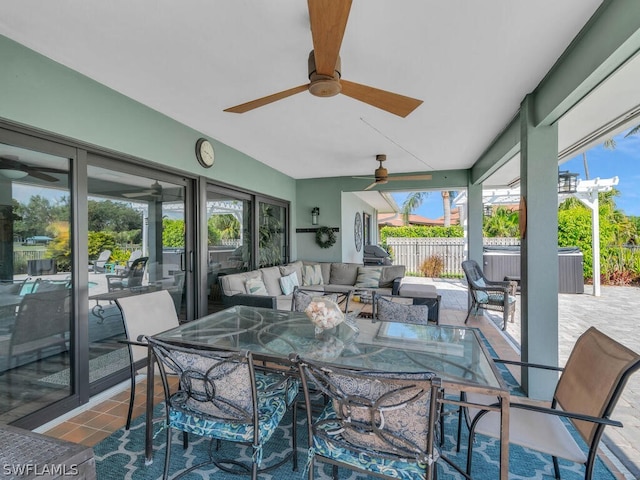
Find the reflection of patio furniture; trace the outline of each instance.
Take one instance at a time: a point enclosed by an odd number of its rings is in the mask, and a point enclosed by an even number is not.
[[[53,275],[57,273],[57,264],[55,259],[39,259],[35,260],[28,260],[27,265],[27,272],[29,276],[49,275]]]
[[[167,290],[161,290],[155,292],[118,298],[117,302],[122,314],[127,339],[131,342],[136,342],[141,335],[154,335],[178,326],[179,322],[172,298]],[[126,424],[127,431],[130,427],[134,403],[136,380],[136,362],[147,359],[148,347],[128,344],[130,363],[131,384],[129,406]]]
[[[397,322],[427,325],[430,320],[438,324],[438,320],[437,309],[435,314],[431,313],[433,306],[420,303],[421,299],[413,299],[404,297],[390,296],[384,296],[375,294],[373,304],[373,321]],[[439,304],[435,303],[436,307]]]
[[[111,255],[111,251],[107,249],[101,252],[98,258],[94,261],[90,263],[90,270],[93,270],[94,273],[105,273],[105,266],[108,262]]]
[[[47,349],[57,347],[59,351],[67,351],[67,344],[69,340],[70,322],[70,308],[71,290],[66,289],[32,293],[24,296],[18,310],[9,343],[9,349],[6,366],[7,370],[11,368],[12,362],[17,365],[20,356],[36,353],[39,361],[42,357],[42,352]]]
[[[108,290],[110,292],[117,290],[129,289],[141,286],[148,257],[142,257],[135,260],[129,269],[122,275],[106,275]]]
[[[514,321],[516,302],[516,297],[517,283],[514,281],[493,281],[489,280],[485,277],[481,268],[474,260],[467,260],[461,263],[466,277],[471,298],[471,303],[465,322],[467,322],[472,311],[475,310],[476,314],[479,309],[493,310],[503,312],[503,322],[502,329],[505,330],[509,316]]]
[[[599,443],[606,425],[622,427],[622,423],[609,419],[629,377],[640,368],[640,355],[634,352],[592,327],[578,338],[564,369],[509,361],[503,363],[561,371],[550,408],[511,402],[509,415],[510,429],[509,441],[552,456],[556,478],[560,478],[558,457],[580,464],[585,464],[585,479],[591,479]],[[480,434],[496,438],[499,434],[499,415],[489,411],[469,408],[467,412],[472,420],[469,438],[467,473],[471,471],[474,436]],[[467,393],[467,401],[476,404],[490,404],[497,401],[496,397]],[[578,433],[588,448],[588,453],[576,442],[571,430]]]

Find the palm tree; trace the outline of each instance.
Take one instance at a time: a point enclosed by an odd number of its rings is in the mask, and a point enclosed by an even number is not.
[[[441,193],[443,201],[444,223],[444,227],[449,227],[451,224],[451,198],[457,195],[457,191],[442,191]]]
[[[616,140],[612,137],[604,140],[603,144],[604,148],[612,150],[616,148]],[[585,179],[589,181],[589,171],[586,152],[583,152],[582,156],[583,158],[583,162],[585,173]],[[640,125],[637,125],[628,131],[624,136],[624,138],[640,133]]]
[[[403,220],[405,226],[409,224],[409,217],[412,212],[421,206],[422,203],[428,194],[428,192],[411,192],[408,196],[403,203],[401,207],[401,211]]]

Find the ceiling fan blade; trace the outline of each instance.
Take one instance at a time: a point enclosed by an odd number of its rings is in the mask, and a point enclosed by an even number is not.
[[[342,89],[341,93],[350,97],[404,118],[424,102],[423,101],[409,97],[368,86],[344,80],[341,80]]]
[[[58,179],[52,176],[42,172],[30,168],[26,170],[29,176],[50,182],[58,182]]]
[[[141,197],[150,196],[154,195],[155,192],[150,190],[145,190],[147,191],[137,192],[123,193],[122,195],[125,197],[130,198],[134,198]]]
[[[364,190],[367,191],[371,189],[379,183],[380,182],[373,182],[373,183],[366,187]]]
[[[244,113],[253,109],[258,108],[293,95],[304,91],[308,90],[309,84],[305,84],[274,94],[231,107],[224,110],[225,112],[238,113]]]
[[[317,74],[333,77],[351,6],[353,0],[308,0],[308,6],[313,42],[316,70]]]
[[[388,177],[388,181],[400,181],[421,180],[430,180],[432,179],[432,175],[428,174],[425,174],[421,175],[416,175],[396,176],[392,176]]]

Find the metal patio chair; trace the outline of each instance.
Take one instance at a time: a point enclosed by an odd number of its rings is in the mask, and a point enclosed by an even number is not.
[[[584,479],[589,480],[592,476],[599,443],[606,426],[622,427],[621,422],[609,419],[629,377],[640,368],[640,355],[607,336],[592,326],[578,338],[564,369],[520,362],[501,361],[505,363],[561,371],[550,408],[527,404],[511,402],[509,417],[510,426],[509,441],[552,456],[555,478],[560,479],[558,457],[586,466]],[[474,437],[478,434],[499,438],[500,421],[499,414],[478,408],[467,409],[470,426],[467,469],[469,475],[472,467]],[[483,395],[467,394],[466,400],[478,404],[489,404],[497,399]],[[574,438],[572,430],[583,440],[587,451]]]

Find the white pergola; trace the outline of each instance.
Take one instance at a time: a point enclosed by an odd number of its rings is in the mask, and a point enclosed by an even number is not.
[[[598,193],[610,191],[619,183],[618,176],[606,179],[596,178],[592,180],[577,180],[576,192],[558,194],[558,205],[569,197],[575,197],[591,210],[592,222],[592,262],[594,272],[600,272],[599,214],[598,216],[599,206]],[[519,205],[520,200],[520,187],[516,187],[508,189],[493,189],[483,190],[483,206]],[[466,233],[467,225],[467,193],[463,190],[453,201],[454,205],[458,207],[460,212],[460,221]],[[593,274],[593,296],[600,296],[600,275]]]

